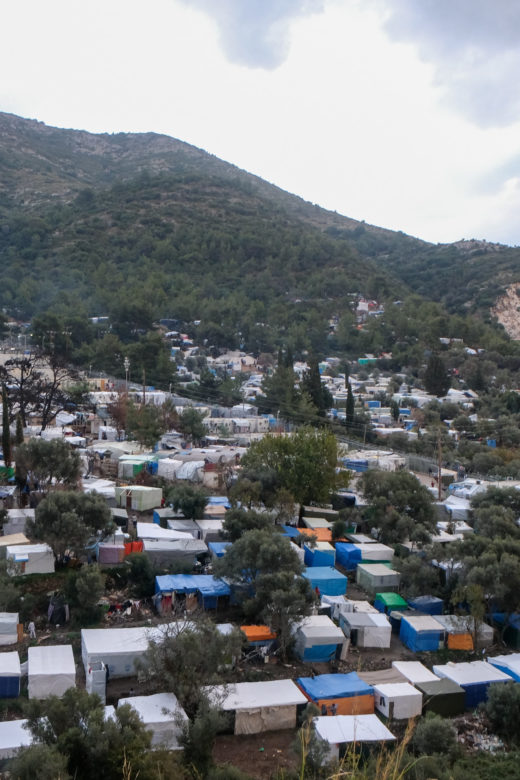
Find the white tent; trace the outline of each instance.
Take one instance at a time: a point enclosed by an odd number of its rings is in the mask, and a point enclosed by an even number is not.
[[[356,582],[367,591],[372,592],[383,592],[386,590],[393,590],[399,586],[400,578],[400,573],[381,563],[375,563],[373,564],[358,564],[356,571]]]
[[[171,540],[163,540],[159,541],[147,540],[143,541],[143,550],[155,565],[166,565],[181,558],[190,560],[193,563],[198,556],[208,552],[207,544],[187,534],[186,538]]]
[[[297,706],[307,704],[307,698],[291,679],[274,681],[237,683],[227,686],[216,686],[207,689],[212,701],[223,711],[235,711],[235,734],[252,734],[266,731],[292,728],[296,726]]]
[[[152,747],[163,747],[169,750],[181,749],[178,739],[182,732],[181,722],[188,720],[186,714],[179,704],[174,694],[170,693],[159,693],[154,695],[123,698],[118,701],[118,706],[128,704],[135,710],[143,722],[147,731],[152,731]]]
[[[46,543],[41,544],[19,545],[10,546],[6,547],[6,553],[7,573],[12,576],[24,575],[38,573],[53,573],[55,569],[55,559],[51,548]]]
[[[222,533],[223,519],[206,518],[204,519],[199,519],[195,521],[200,531],[200,537],[204,542],[213,541],[222,541]]]
[[[61,696],[67,689],[76,685],[76,669],[71,645],[55,645],[51,646],[45,646],[29,647],[28,654],[28,698],[44,699],[52,695]]]
[[[372,542],[368,544],[354,544],[354,547],[360,551],[362,560],[367,561],[381,562],[382,561],[392,561],[394,554],[394,549],[381,543]]]
[[[374,702],[376,709],[380,711],[385,717],[396,720],[402,720],[412,718],[420,715],[422,711],[422,693],[415,688],[409,683],[401,683],[379,684],[374,686]]]
[[[344,634],[340,628],[336,626],[330,618],[324,615],[313,615],[304,619],[295,630],[295,653],[304,661],[328,661],[336,657],[338,645],[346,646]]]
[[[422,663],[413,661],[393,661],[391,666],[401,674],[413,685],[420,683],[424,683],[438,681],[440,677],[438,677],[427,669]]]
[[[17,628],[19,621],[19,617],[18,613],[0,613],[0,646],[16,644],[18,640]]]
[[[180,539],[193,539],[192,534],[186,532],[162,528],[161,526],[156,523],[137,522],[137,537],[142,540],[164,541],[165,540],[174,541]]]
[[[367,648],[378,648],[382,649],[390,647],[391,641],[392,627],[386,615],[379,613],[357,612],[345,613],[341,612],[339,618],[340,626],[345,634],[355,646]]]
[[[368,714],[366,715],[352,715],[324,716],[315,718],[313,722],[316,733],[329,747],[327,761],[339,759],[339,746],[354,743],[372,743],[396,740],[394,736],[379,719],[376,715]]]
[[[24,719],[22,720],[4,721],[0,722],[0,760],[5,760],[15,757],[22,748],[30,746],[33,742],[31,732],[24,726],[29,722]]]
[[[4,536],[20,533],[25,533],[27,520],[30,519],[34,520],[35,516],[35,509],[28,508],[24,509],[7,509],[7,520],[3,526],[3,532]]]

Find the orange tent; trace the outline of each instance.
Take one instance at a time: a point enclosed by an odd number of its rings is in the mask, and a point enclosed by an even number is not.
[[[257,642],[270,641],[276,639],[276,634],[270,630],[266,625],[245,625],[241,626],[241,630],[245,635],[249,643]]]

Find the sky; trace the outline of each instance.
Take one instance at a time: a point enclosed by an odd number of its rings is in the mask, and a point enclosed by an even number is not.
[[[161,132],[201,148],[311,202],[353,218],[441,243],[473,238],[516,245],[520,240],[520,0],[148,0],[1,0],[0,110],[57,126],[99,132]]]

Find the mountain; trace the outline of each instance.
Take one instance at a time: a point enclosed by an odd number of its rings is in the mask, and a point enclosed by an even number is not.
[[[475,311],[486,316],[498,295],[514,282],[519,250],[492,245],[433,245],[410,236],[361,223],[302,200],[189,144],[159,134],[97,134],[49,127],[40,122],[0,113],[0,306],[17,317],[29,318],[52,308],[68,306],[91,316],[105,314],[143,328],[156,318],[202,319],[209,327],[210,340],[252,342],[260,349],[271,347],[284,333],[314,349],[327,348],[325,343],[309,343],[308,334],[318,332],[332,315],[341,319],[357,294],[383,299],[405,298],[414,292],[444,305],[453,312]]]

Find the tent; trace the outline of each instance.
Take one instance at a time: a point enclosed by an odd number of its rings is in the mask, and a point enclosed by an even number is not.
[[[386,717],[393,720],[402,720],[412,718],[420,715],[422,711],[422,693],[408,683],[399,683],[379,684],[374,686],[374,694],[375,708],[379,711]]]
[[[33,742],[33,738],[31,732],[25,727],[28,721],[24,719],[22,720],[0,721],[0,760],[3,761],[15,757],[22,748],[30,746]]]
[[[3,526],[3,534],[6,536],[20,533],[25,534],[26,528],[26,524],[28,519],[34,520],[35,516],[35,509],[33,508],[17,509],[13,508],[11,509],[7,509],[7,519]]]
[[[306,528],[312,530],[316,529],[321,528],[331,529],[332,523],[328,520],[322,517],[303,517],[302,520]]]
[[[304,562],[306,566],[313,567],[334,567],[335,561],[335,548],[328,542],[317,542],[314,548],[307,544],[304,544]]]
[[[81,637],[82,657],[86,676],[90,666],[95,663],[101,661],[108,667],[110,678],[135,676],[136,672],[135,662],[143,657],[148,648],[149,640],[158,638],[158,630],[150,627],[134,627],[130,628],[81,629]]]
[[[344,646],[345,638],[342,630],[335,625],[329,617],[321,615],[314,615],[305,618],[297,628],[295,634],[295,653],[303,661],[325,662],[334,659]]]
[[[391,590],[395,590],[399,587],[400,577],[399,573],[390,567],[380,563],[370,564],[364,564],[360,563],[357,567],[356,572],[356,582],[368,592],[374,594],[379,591]]]
[[[313,590],[317,589],[321,595],[342,595],[346,593],[347,587],[347,577],[331,566],[312,566],[304,570],[303,576],[310,581],[311,586]]]
[[[393,560],[394,554],[393,548],[383,544],[374,542],[370,542],[369,544],[359,544],[355,543],[354,546],[359,552],[361,557],[360,559],[365,562],[389,562]]]
[[[328,749],[325,762],[338,760],[340,753],[340,748],[350,744],[377,743],[396,740],[392,734],[376,715],[372,714],[346,716],[342,715],[331,717],[316,717],[313,722],[315,731],[319,738],[328,745]]]
[[[20,690],[20,684],[21,672],[20,661],[18,652],[8,652],[0,653],[0,698],[14,698],[19,696]]]
[[[299,531],[296,527],[288,525],[282,525],[281,527],[283,532],[282,535],[287,537],[296,541],[301,540],[301,535]]]
[[[115,487],[115,493],[116,505],[128,509],[135,511],[148,511],[160,506],[163,496],[161,488],[143,486],[141,485],[130,485],[123,487]]]
[[[100,661],[90,664],[86,673],[86,681],[85,685],[86,689],[89,694],[96,693],[105,705],[106,699],[107,669],[104,663]]]
[[[8,546],[17,546],[30,544],[30,540],[26,537],[24,533],[10,533],[12,534],[1,536],[0,539],[0,548],[4,548]]]
[[[302,527],[297,529],[300,534],[304,537],[308,536],[315,537],[317,541],[332,542],[332,531],[328,528],[320,528],[320,527],[312,529]]]
[[[400,610],[392,609],[389,613],[389,618],[392,628],[392,632],[398,635],[400,635],[401,624],[403,617],[416,617],[423,616],[423,613],[416,611],[418,610],[405,608]]]
[[[340,542],[336,542],[336,562],[346,570],[349,571],[355,570],[357,566],[361,561],[361,552],[358,545],[352,543]]]
[[[276,635],[267,625],[243,625],[239,628],[245,636],[248,644],[250,645],[257,646],[271,645],[276,639]]]
[[[195,521],[191,519],[181,518],[177,517],[172,519],[167,520],[167,527],[171,530],[175,530],[182,531],[188,533],[195,539],[200,539],[200,530]]]
[[[197,519],[195,522],[199,530],[200,535],[200,539],[207,543],[210,541],[222,541],[222,534],[223,520],[221,519],[206,518],[202,519]]]
[[[444,626],[446,633],[446,645],[449,650],[474,650],[474,620],[471,616],[449,615],[437,615],[436,620]],[[480,623],[477,627],[477,648],[483,648],[488,647],[493,643],[494,635],[492,627],[485,623]]]
[[[400,629],[400,639],[408,648],[414,652],[438,650],[443,641],[444,633],[444,627],[432,616],[427,615],[425,616],[403,616]]]
[[[406,609],[408,605],[406,601],[399,595],[393,592],[387,593],[376,593],[375,597],[374,606],[378,611],[388,614],[393,610]]]
[[[207,554],[208,549],[205,543],[197,539],[191,538],[184,538],[179,540],[167,541],[159,541],[147,540],[143,542],[143,550],[154,564],[158,566],[168,565],[180,559],[188,560],[194,563],[198,556]]]
[[[234,734],[253,734],[262,732],[296,728],[297,707],[305,705],[307,701],[306,697],[291,679],[273,681],[237,683],[223,686],[217,686],[206,689],[212,702],[221,709],[225,711],[235,712]]]
[[[147,731],[152,731],[152,738],[151,743],[152,747],[160,747],[170,750],[182,749],[178,741],[182,731],[182,723],[188,720],[186,714],[179,704],[176,696],[172,693],[159,693],[154,695],[123,698],[118,701],[118,707],[127,704],[137,713],[144,724]]]
[[[465,690],[451,680],[446,678],[425,682],[419,682],[414,685],[423,695],[423,713],[432,712],[447,717],[455,717],[464,713],[465,707]]]
[[[55,558],[52,550],[46,543],[38,544],[7,546],[6,551],[7,573],[11,576],[27,575],[37,573],[53,573],[55,569]]]
[[[18,635],[19,613],[0,613],[0,646],[12,645],[18,643]]]
[[[144,540],[163,541],[175,541],[181,539],[193,539],[192,535],[187,532],[163,528],[155,523],[137,522],[137,526],[136,530],[138,539]]]
[[[437,676],[428,670],[422,663],[414,661],[392,661],[392,667],[406,678],[407,681],[414,685],[427,682],[435,682],[439,680]]]
[[[373,687],[380,684],[399,683],[407,682],[406,677],[398,672],[395,668],[391,667],[387,669],[374,671],[366,671],[360,670],[359,675],[362,680]]]
[[[434,665],[433,672],[441,678],[448,678],[462,687],[465,691],[465,703],[466,709],[472,709],[482,702],[486,700],[488,687],[493,684],[502,684],[512,680],[511,676],[503,672],[489,663],[482,661],[473,661],[475,662],[457,663],[450,662],[444,665]]]
[[[174,593],[181,595],[197,594],[198,599],[203,608],[216,608],[218,604],[218,599],[224,597],[229,597],[231,592],[230,586],[225,581],[209,575],[178,574],[176,575],[168,575],[156,576],[155,581],[155,593],[170,594]]]
[[[225,554],[226,550],[231,544],[231,542],[209,542],[207,546],[211,556],[214,558],[221,558]]]
[[[62,696],[66,690],[76,685],[76,671],[73,653],[71,645],[54,645],[50,646],[43,646],[29,647],[28,654],[28,698],[46,699],[50,696]]]
[[[326,706],[329,715],[334,704],[336,709],[335,714],[345,715],[369,714],[374,712],[374,693],[372,687],[362,680],[355,671],[347,674],[324,674],[313,677],[301,677],[295,681],[308,700],[316,704],[321,709]]]
[[[520,652],[508,655],[502,655],[493,657],[489,657],[485,660],[496,668],[512,677],[516,682],[520,682]]]
[[[409,600],[409,606],[414,609],[426,614],[433,615],[442,615],[444,604],[442,599],[429,595],[424,596],[420,596],[413,599]]]
[[[357,647],[372,648],[389,648],[391,644],[391,626],[386,616],[379,613],[354,612],[342,613],[339,620],[340,626],[344,633],[350,640],[351,644]]]

